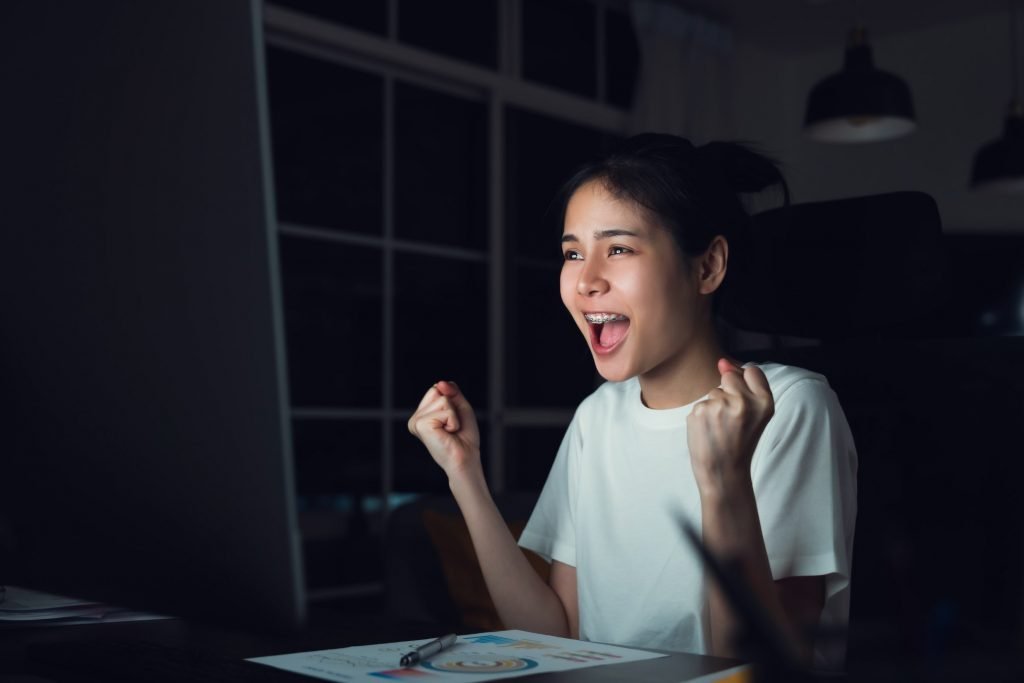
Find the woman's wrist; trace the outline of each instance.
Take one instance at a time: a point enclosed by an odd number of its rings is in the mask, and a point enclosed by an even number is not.
[[[457,499],[465,494],[488,490],[479,456],[471,461],[471,464],[463,464],[453,468],[447,472],[449,487]]]
[[[695,471],[695,476],[702,503],[709,503],[714,505],[723,504],[727,505],[740,499],[748,497],[753,501],[753,486],[749,466],[733,467],[727,465]]]
[[[716,483],[700,490],[703,533],[705,542],[717,552],[735,558],[744,555],[753,539],[760,536],[757,507],[750,476],[737,477],[726,483]]]

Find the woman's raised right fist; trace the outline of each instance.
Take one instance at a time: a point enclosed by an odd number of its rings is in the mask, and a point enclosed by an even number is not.
[[[473,468],[480,469],[480,435],[475,415],[472,408],[455,383],[441,380],[428,390],[408,422],[408,430],[423,443],[435,461],[445,472],[449,479],[467,473]]]

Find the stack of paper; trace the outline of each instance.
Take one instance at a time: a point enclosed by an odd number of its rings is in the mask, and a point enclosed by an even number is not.
[[[13,586],[7,586],[0,590],[0,624],[13,624],[50,623],[58,621],[62,623],[90,623],[98,621],[120,621],[163,618],[156,615],[146,614],[90,601],[71,598]]]

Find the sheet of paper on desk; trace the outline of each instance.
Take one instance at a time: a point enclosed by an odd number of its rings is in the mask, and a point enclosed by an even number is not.
[[[559,671],[663,657],[662,654],[555,637],[515,630],[460,636],[455,645],[415,667],[400,668],[399,661],[402,656],[431,639],[252,658],[251,661],[326,680],[350,682],[370,682],[419,680],[425,683],[442,683],[449,680],[470,683],[496,680],[531,674]]]

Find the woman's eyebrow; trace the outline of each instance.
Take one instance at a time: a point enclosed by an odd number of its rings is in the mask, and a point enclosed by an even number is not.
[[[599,240],[622,236],[630,236],[640,238],[644,237],[640,234],[632,230],[618,229],[613,229],[601,230],[593,232],[595,240]],[[564,234],[561,239],[561,243],[572,242],[579,242],[578,238],[574,235],[570,234]]]

